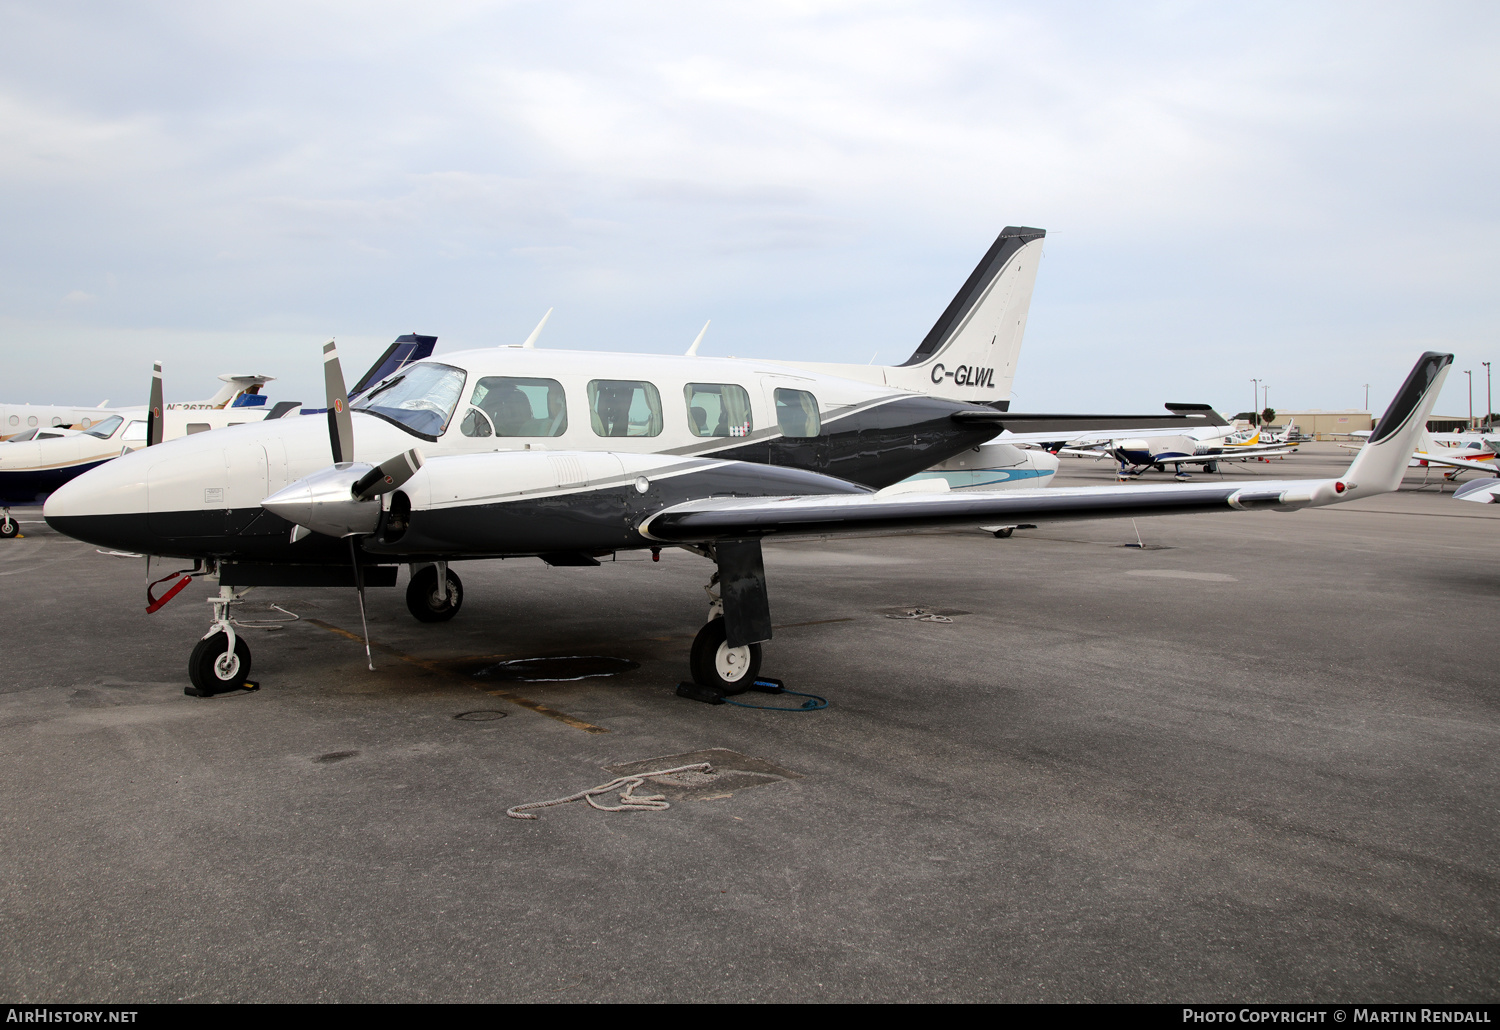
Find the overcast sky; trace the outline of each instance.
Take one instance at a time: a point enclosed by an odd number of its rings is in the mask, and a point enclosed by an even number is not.
[[[169,400],[207,396],[219,371],[274,374],[273,398],[319,400],[319,345],[337,336],[351,378],[398,333],[438,334],[440,351],[518,342],[554,306],[542,347],[681,352],[710,317],[704,353],[894,364],[910,353],[1003,225],[1049,230],[1015,389],[1018,409],[1155,411],[1163,401],[1207,401],[1231,413],[1249,407],[1252,376],[1268,381],[1272,407],[1338,407],[1385,404],[1421,349],[1450,349],[1476,375],[1476,413],[1484,409],[1483,360],[1500,357],[1497,232],[1500,7],[1491,4],[770,2],[743,3],[517,2],[0,3],[0,342],[5,358],[0,401],[143,401],[151,359],[166,359]],[[1439,409],[1466,413],[1465,377],[1453,374]]]

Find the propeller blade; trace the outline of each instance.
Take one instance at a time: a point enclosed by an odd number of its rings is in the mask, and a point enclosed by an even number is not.
[[[325,388],[331,448],[334,464],[353,461],[354,444],[352,422],[344,380],[334,341],[330,340],[324,347]]]
[[[147,446],[159,444],[164,440],[164,409],[162,367],[159,361],[154,363],[149,402],[147,440]]]
[[[352,485],[351,492],[355,499],[365,501],[397,489],[406,483],[424,464],[419,450],[414,448],[390,459],[369,471]]]

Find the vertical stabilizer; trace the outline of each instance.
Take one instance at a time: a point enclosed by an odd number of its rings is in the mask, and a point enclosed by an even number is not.
[[[1416,447],[1426,436],[1426,423],[1453,360],[1452,354],[1427,352],[1422,355],[1393,400],[1363,448],[1357,453],[1344,478],[1348,485],[1347,498],[1394,491],[1398,488]]]
[[[1046,230],[1011,226],[1003,230],[908,360],[897,366],[865,366],[783,362],[792,366],[956,400],[978,403],[1009,402]]]
[[[1009,400],[1046,231],[1027,227],[1008,227],[1004,229],[913,354],[904,364],[886,370],[890,385],[954,399],[980,402]]]

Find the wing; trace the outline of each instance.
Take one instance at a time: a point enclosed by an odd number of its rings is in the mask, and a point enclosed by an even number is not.
[[[1275,481],[1247,485],[1222,483],[1130,485],[963,494],[809,494],[756,497],[712,497],[668,505],[640,522],[636,529],[644,538],[673,543],[697,543],[772,535],[821,535],[960,525],[1001,524],[1270,508],[1282,511],[1328,504],[1396,490],[1452,361],[1452,355],[1427,352],[1417,362],[1371,438],[1341,479]]]
[[[1003,493],[815,495],[750,498],[710,498],[669,506],[644,521],[638,529],[644,537],[665,542],[684,543],[773,534],[780,536],[845,534],[931,527],[1128,517],[1266,508],[1289,510],[1334,501],[1344,492],[1343,484],[1334,480],[1295,480],[1250,484],[1133,485],[1008,491]]]
[[[1437,465],[1484,472],[1493,475],[1500,475],[1500,470],[1493,461],[1483,460],[1472,460],[1459,457],[1449,457],[1440,453],[1434,453],[1430,451],[1418,451],[1413,455],[1417,459],[1426,462],[1430,465]]]
[[[1488,481],[1482,480],[1475,480],[1463,485],[1453,495],[1454,499],[1479,503],[1493,503],[1500,502],[1500,480],[1493,479]]]
[[[1186,459],[1180,459],[1182,463],[1200,463],[1212,461],[1233,460],[1254,457],[1266,457],[1294,453],[1294,448],[1275,445],[1256,445],[1247,447],[1229,447],[1217,453],[1199,455]],[[1177,463],[1179,459],[1168,459],[1163,464]]]

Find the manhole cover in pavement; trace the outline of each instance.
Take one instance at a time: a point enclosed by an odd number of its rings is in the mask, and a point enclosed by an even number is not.
[[[475,722],[483,722],[500,720],[508,716],[507,712],[496,710],[478,710],[457,714],[453,718],[457,720]]]
[[[647,777],[647,784],[671,801],[708,799],[726,796],[736,791],[785,780],[802,778],[801,774],[782,768],[764,760],[750,757],[727,749],[714,748],[603,767],[610,773],[621,776],[705,762],[711,763],[712,772],[686,772],[663,777]]]
[[[477,678],[515,682],[560,682],[613,676],[639,668],[639,663],[626,659],[604,656],[567,656],[559,657],[520,659],[502,662],[483,668],[472,674]]]

